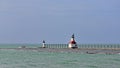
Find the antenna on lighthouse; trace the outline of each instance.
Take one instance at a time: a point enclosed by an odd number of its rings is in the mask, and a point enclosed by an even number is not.
[[[73,33],[72,38],[74,38],[74,34]]]

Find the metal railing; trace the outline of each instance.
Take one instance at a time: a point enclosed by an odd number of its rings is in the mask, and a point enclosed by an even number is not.
[[[91,49],[120,49],[120,44],[77,44],[78,46],[78,48],[82,48]],[[45,47],[48,48],[68,48],[68,44],[45,44]]]

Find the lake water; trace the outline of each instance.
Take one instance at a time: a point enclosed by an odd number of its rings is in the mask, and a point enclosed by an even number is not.
[[[0,49],[0,68],[120,68],[120,55],[118,54],[107,55],[105,54],[85,54],[75,53],[71,53],[69,52],[70,53],[65,52],[67,53],[61,52],[40,52],[36,50],[22,50],[6,49]]]

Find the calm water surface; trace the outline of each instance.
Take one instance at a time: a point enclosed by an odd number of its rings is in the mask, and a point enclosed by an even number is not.
[[[98,54],[87,54],[71,53],[63,53],[47,52],[39,52],[35,50],[11,50],[1,49],[0,52],[0,68],[120,68],[120,55],[116,54],[112,55]]]
[[[0,49],[0,68],[120,68],[120,55],[118,54],[109,55],[101,54],[86,54],[72,53],[56,52],[40,52],[36,50],[21,50],[7,49],[9,50],[5,49]],[[12,44],[7,45],[3,44],[5,45],[0,45],[0,48],[16,48],[20,46],[22,45],[15,45],[17,44],[12,45]],[[31,45],[33,44],[26,46],[28,47],[39,47],[39,44],[35,45]],[[24,45],[26,45],[25,43]]]

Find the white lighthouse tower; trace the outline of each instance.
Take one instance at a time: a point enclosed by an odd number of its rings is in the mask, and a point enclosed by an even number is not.
[[[75,34],[73,34],[69,43],[68,47],[71,48],[78,48],[78,47],[74,38],[75,38],[74,35]]]
[[[47,47],[45,45],[45,41],[43,39],[42,48],[43,48]]]

